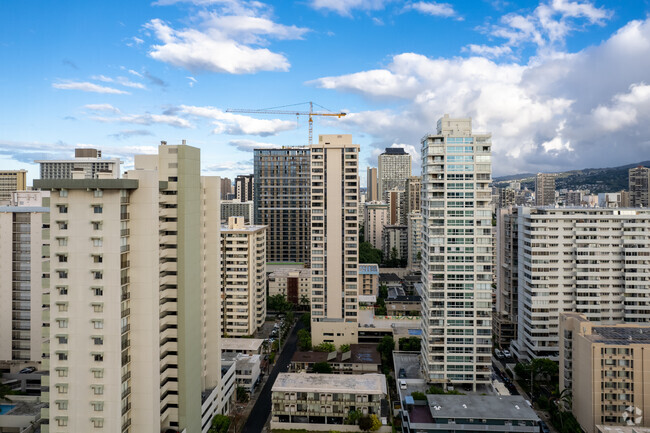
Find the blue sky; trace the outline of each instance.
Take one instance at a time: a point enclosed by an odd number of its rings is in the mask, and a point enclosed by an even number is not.
[[[405,147],[414,157],[414,171],[419,171],[419,138],[435,128],[435,122],[443,113],[474,118],[474,129],[493,132],[495,175],[617,165],[650,159],[650,28],[648,1],[588,1],[556,0],[530,1],[478,0],[447,2],[383,0],[313,0],[273,2],[235,0],[81,1],[40,2],[0,1],[0,111],[0,169],[27,168],[31,179],[38,174],[33,159],[69,157],[77,146],[94,146],[131,164],[133,153],[152,153],[161,139],[175,144],[182,139],[202,149],[203,174],[227,176],[252,172],[253,147],[307,144],[307,122],[305,117],[236,115],[225,113],[226,108],[264,108],[313,101],[331,110],[350,113],[343,119],[316,118],[314,131],[318,133],[350,133],[362,147],[361,174],[385,146]]]

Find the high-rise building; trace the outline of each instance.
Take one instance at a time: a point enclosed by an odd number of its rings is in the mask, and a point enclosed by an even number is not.
[[[336,345],[358,343],[358,201],[358,165],[359,145],[352,144],[352,135],[320,135],[318,143],[310,146],[311,168],[311,233],[312,287],[311,300],[312,344],[317,345],[323,342],[331,342]]]
[[[44,282],[41,275],[49,273],[49,243],[42,240],[49,237],[47,233],[50,222],[49,215],[49,195],[44,192],[37,191],[19,193],[38,196],[38,204],[24,206],[13,203],[7,206],[0,206],[0,241],[4,247],[0,249],[0,336],[0,361],[24,361],[41,362],[42,347],[43,339],[42,335]]]
[[[420,212],[421,181],[421,176],[411,176],[407,179],[406,188],[406,198],[407,202],[405,207],[407,215],[413,212]]]
[[[223,316],[223,332],[229,336],[252,336],[264,323],[266,316],[266,226],[244,224],[244,217],[230,217],[226,225],[222,226],[221,231],[223,286],[222,304]]]
[[[406,191],[395,188],[383,194],[386,198],[389,208],[388,223],[392,225],[405,225],[407,221],[407,215],[406,210],[407,202],[406,197],[407,199]]]
[[[509,188],[498,188],[498,199],[497,208],[503,208],[515,205],[516,201],[516,192],[514,189],[507,187]]]
[[[406,181],[411,175],[411,156],[402,148],[386,148],[384,152],[378,156],[378,198],[382,201],[387,201],[386,193],[391,190],[397,189],[402,191],[406,191]]]
[[[403,225],[386,225],[383,230],[382,237],[383,237],[382,246],[383,257],[385,262],[394,259],[402,261],[408,261],[408,227]]]
[[[565,201],[566,206],[572,206],[570,207],[581,206],[582,204],[582,198],[584,194],[584,191],[580,190],[572,191],[574,190],[570,191],[567,191]]]
[[[385,225],[389,224],[389,218],[388,213],[389,209],[388,204],[381,202],[366,202],[364,206],[364,241],[370,243],[376,249],[382,249],[383,233],[383,229]]]
[[[650,168],[639,166],[634,168],[629,169],[629,201],[631,207],[649,207]]]
[[[495,268],[496,276],[496,302],[493,320],[494,333],[499,347],[504,348],[509,348],[511,342],[516,339],[518,311],[518,231],[517,227],[518,213],[518,207],[509,206],[497,209],[496,214],[496,263],[500,264]]]
[[[605,325],[600,322],[587,319],[586,315],[575,313],[562,313],[560,317],[560,360],[559,365],[560,391],[567,389],[571,398],[571,407],[564,408],[571,411],[584,431],[588,433],[595,433],[599,431],[620,431],[613,426],[635,426],[630,432],[643,432],[650,426],[650,421],[645,414],[650,413],[650,400],[646,400],[645,388],[650,379],[650,325],[636,323]],[[600,430],[596,428],[601,424],[611,428]]]
[[[379,200],[378,190],[377,175],[377,168],[371,167],[367,167],[367,178],[366,201],[368,202],[375,201]]]
[[[408,226],[408,268],[412,271],[419,271],[422,257],[422,227],[423,221],[421,211],[415,211],[410,213],[409,212],[407,228]]]
[[[60,432],[74,432],[95,429],[126,432],[157,432],[172,429],[198,433],[207,430],[212,416],[227,406],[227,402],[206,401],[224,397],[220,390],[220,301],[219,248],[214,239],[219,237],[219,178],[200,178],[200,150],[186,145],[167,145],[163,142],[157,155],[135,155],[135,169],[126,173],[123,179],[113,178],[111,172],[99,172],[95,178],[86,178],[84,171],[75,171],[70,179],[43,179],[35,181],[35,187],[51,191],[51,260],[49,301],[50,319],[46,328],[50,342],[44,345],[44,367],[50,374],[42,383],[51,390],[42,396],[49,404],[48,413],[50,430]]]
[[[535,180],[535,202],[536,206],[551,206],[555,204],[555,175],[551,173],[538,173]]]
[[[650,210],[641,209],[520,207],[516,211],[516,228],[512,229],[511,236],[518,236],[517,280],[510,283],[513,289],[517,288],[517,339],[510,344],[514,354],[520,359],[527,360],[542,357],[558,360],[559,352],[558,324],[560,312],[575,312],[583,314],[588,318],[606,325],[622,321],[650,323],[650,299],[646,297],[646,282],[650,276],[643,250],[649,247]],[[515,242],[505,238],[505,246]]]
[[[252,224],[254,217],[254,201],[244,202],[233,200],[221,200],[221,219],[223,222],[227,222],[229,217],[238,216],[243,216],[245,223]]]
[[[422,141],[422,211],[423,223],[422,264],[422,326],[423,332],[422,357],[428,381],[438,383],[442,386],[461,384],[472,386],[488,386],[491,380],[492,314],[491,288],[493,259],[491,193],[489,185],[491,180],[491,134],[472,133],[471,118],[453,119],[446,115],[437,123],[437,133],[425,136]]]
[[[23,191],[27,189],[26,178],[27,170],[9,170],[7,171],[0,171],[0,203],[8,204],[11,199],[11,193],[15,191]]]
[[[235,179],[235,188],[236,200],[243,202],[254,201],[254,190],[255,192],[254,183],[254,174],[248,175],[238,175]]]
[[[82,172],[87,179],[97,178],[100,173],[109,173],[111,178],[120,178],[120,165],[123,163],[117,158],[108,159],[102,158],[102,154],[100,150],[88,148],[75,149],[75,158],[68,160],[37,160],[33,162],[40,164],[40,179],[72,179],[73,172],[78,171]]]
[[[267,263],[301,263],[309,267],[311,250],[310,229],[310,155],[308,147],[284,147],[275,149],[254,149],[255,203],[255,224],[267,225]]]
[[[220,196],[222,200],[226,200],[228,199],[227,195],[232,194],[232,180],[228,178],[221,178],[220,184],[221,186],[221,191]]]

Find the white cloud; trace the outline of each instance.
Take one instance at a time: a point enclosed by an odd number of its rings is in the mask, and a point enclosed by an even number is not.
[[[406,6],[407,9],[412,9],[417,11],[421,13],[433,16],[448,17],[453,17],[457,15],[457,14],[452,5],[448,3],[428,2],[422,1],[412,3]]]
[[[143,78],[143,75],[136,71],[132,69],[129,69],[128,72],[129,73],[133,75],[138,77],[139,78]]]
[[[199,106],[191,106],[181,105],[179,108],[182,113],[192,116],[213,119],[214,128],[213,133],[217,134],[224,133],[230,135],[249,135],[266,136],[275,135],[280,132],[296,129],[296,123],[294,122],[277,119],[259,119],[243,115],[224,112],[220,109],[208,106],[203,107]]]
[[[471,44],[463,48],[463,51],[468,51],[474,54],[485,57],[490,58],[497,58],[512,55],[512,49],[509,47],[504,45],[502,46],[495,46],[481,45]]]
[[[194,126],[187,120],[178,116],[167,114],[152,114],[148,113],[140,114],[120,114],[120,115],[108,117],[102,116],[92,116],[91,119],[106,123],[122,123],[142,125],[163,124],[174,127],[181,128],[191,128]]]
[[[90,92],[106,94],[129,94],[129,92],[114,88],[100,85],[88,82],[68,81],[67,80],[51,84],[53,88],[65,90],[78,90],[86,92]]]
[[[103,104],[88,104],[84,106],[84,108],[92,111],[101,112],[120,113],[120,110],[110,104],[105,103]]]
[[[193,20],[196,24],[192,27],[181,29],[174,29],[170,24],[156,18],[144,25],[146,29],[151,30],[160,43],[152,45],[149,54],[154,59],[193,71],[204,71],[236,74],[253,73],[261,71],[287,71],[291,65],[285,55],[274,52],[267,48],[271,40],[292,40],[301,39],[308,29],[290,25],[285,25],[275,22],[271,17],[271,9],[258,1],[242,2],[224,2],[209,2],[216,7],[212,10],[199,12]],[[170,4],[168,1],[157,4]]]
[[[116,79],[106,76],[102,75],[92,76],[91,79],[104,82],[111,83],[116,83],[126,87],[141,89],[146,89],[146,86],[144,84],[131,81],[127,78],[119,75]]]
[[[247,152],[251,152],[255,149],[268,149],[279,148],[280,146],[276,144],[269,143],[259,142],[253,140],[241,139],[231,140],[228,144],[236,148],[241,151]]]
[[[436,59],[413,53],[397,54],[384,68],[313,80],[310,84],[327,89],[362,95],[375,109],[350,114],[337,121],[337,125],[355,134],[367,134],[374,148],[381,149],[397,144],[410,145],[418,149],[421,137],[428,132],[434,132],[437,119],[447,112],[454,117],[472,117],[474,130],[493,132],[494,169],[496,174],[556,170],[594,166],[610,166],[641,161],[650,151],[650,89],[647,72],[650,68],[650,19],[630,22],[602,43],[575,53],[558,53],[553,56],[534,57],[528,64],[498,63],[482,57]],[[597,13],[589,19],[600,19]],[[518,27],[526,28],[523,20]],[[385,108],[387,100],[392,108]]]
[[[383,9],[391,0],[310,0],[310,6],[315,9],[331,11],[343,16],[351,16],[351,12],[354,10],[361,10],[370,11]]]

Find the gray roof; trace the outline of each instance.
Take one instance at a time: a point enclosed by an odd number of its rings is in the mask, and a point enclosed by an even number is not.
[[[594,327],[592,329],[592,334],[596,342],[624,345],[631,344],[650,344],[650,327],[646,325],[642,325],[638,326]]]
[[[485,419],[522,420],[532,420],[536,421],[539,419],[534,411],[521,396],[491,396],[469,395],[427,395],[428,404],[433,418],[462,418]]]
[[[33,213],[50,213],[50,207],[30,206],[0,206],[0,212],[12,212],[16,213],[20,212]]]

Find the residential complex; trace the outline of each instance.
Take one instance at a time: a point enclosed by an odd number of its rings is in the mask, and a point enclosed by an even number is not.
[[[267,240],[267,262],[276,263],[301,263],[309,268],[311,251],[310,228],[310,186],[310,153],[308,147],[284,147],[275,149],[254,149],[255,197],[255,224],[268,225]]]
[[[371,167],[367,167],[367,178],[366,201],[368,202],[375,201],[379,200],[378,188],[377,173],[377,168]]]
[[[560,317],[560,390],[566,389],[570,390],[573,415],[587,433],[598,433],[597,425],[620,426],[650,427],[650,420],[646,414],[650,413],[650,399],[646,400],[645,386],[650,382],[650,324],[625,324],[607,325],[589,320],[585,315],[576,313],[563,313]]]
[[[370,243],[375,249],[382,249],[383,235],[383,229],[385,225],[389,224],[389,207],[387,203],[374,201],[364,203],[364,241]]]
[[[227,195],[232,194],[232,180],[228,178],[221,178],[220,184],[221,186],[221,190],[220,197],[223,201],[228,199]]]
[[[313,366],[317,363],[328,363],[335,374],[357,374],[380,373],[381,361],[381,356],[375,344],[352,344],[347,352],[337,352],[335,357],[326,352],[309,351],[307,352],[295,352],[291,360],[290,372],[313,372]]]
[[[236,200],[222,200],[220,205],[221,209],[221,221],[224,222],[228,221],[229,218],[235,216],[240,216],[244,217],[244,221],[249,224],[253,224],[254,214],[254,201],[243,202]]]
[[[359,264],[358,268],[359,278],[359,297],[366,296],[376,296],[379,288],[379,265],[375,264]]]
[[[223,329],[224,335],[233,336],[246,336],[253,335],[262,325],[266,317],[266,226],[254,225],[245,225],[243,217],[230,217],[226,225],[221,226],[222,285]]]
[[[378,199],[382,201],[387,201],[386,193],[391,190],[396,189],[402,191],[406,191],[406,181],[411,175],[411,156],[402,148],[386,148],[384,152],[378,156]]]
[[[421,176],[411,176],[407,179],[406,186],[406,205],[404,206],[406,215],[412,212],[420,212],[421,188]]]
[[[269,274],[268,278],[269,296],[272,296],[280,294],[285,296],[288,301],[296,305],[309,305],[309,299],[311,292],[311,269],[282,269]]]
[[[407,216],[407,197],[406,192],[407,191],[395,188],[385,192],[384,195],[389,208],[388,223],[392,225],[405,225]]]
[[[317,345],[323,342],[331,342],[336,345],[357,343],[358,333],[358,248],[358,162],[359,146],[352,143],[352,135],[320,135],[318,143],[310,146],[311,168],[311,251],[312,287],[311,300],[312,344]]]
[[[240,175],[235,178],[235,185],[234,189],[235,195],[235,199],[241,202],[245,202],[254,201],[254,175],[252,174],[250,175]]]
[[[649,204],[650,168],[639,166],[634,168],[629,169],[629,196],[630,206],[635,207],[643,207],[647,208]]]
[[[497,339],[496,343],[501,348],[509,348],[511,342],[516,339],[517,333],[518,303],[518,286],[519,282],[518,271],[519,234],[518,229],[518,208],[510,206],[505,208],[496,209],[496,258],[497,266],[495,270],[496,276],[496,301],[493,322],[494,334]]]
[[[555,204],[555,175],[551,173],[538,173],[535,180],[535,206],[551,206]]]
[[[508,290],[518,287],[517,302],[517,339],[510,344],[514,354],[521,360],[543,357],[558,360],[560,350],[558,330],[560,312],[575,312],[584,314],[589,319],[606,325],[623,321],[634,323],[650,322],[650,299],[646,297],[646,287],[650,272],[647,265],[648,248],[650,248],[650,210],[634,208],[620,209],[598,208],[531,208],[521,207],[516,210],[516,225],[510,232],[504,231],[506,247],[513,242],[506,237],[517,235],[518,246],[516,278],[502,286]]]
[[[201,240],[219,238],[219,178],[200,178],[200,150],[186,145],[167,145],[163,142],[157,155],[135,155],[135,170],[128,171],[122,179],[113,178],[111,172],[99,172],[95,178],[87,178],[83,171],[74,171],[71,179],[43,179],[35,181],[35,187],[51,191],[50,255],[52,259],[48,294],[44,298],[49,317],[44,330],[49,341],[45,344],[43,368],[51,373],[43,378],[43,398],[50,406],[42,415],[50,420],[43,431],[62,432],[90,431],[153,432],[170,429],[205,433],[216,410],[226,410],[221,386],[220,347],[220,284],[218,243]]]
[[[408,262],[408,268],[413,271],[419,271],[422,255],[421,248],[422,250],[422,229],[423,219],[420,211],[415,211],[408,214],[407,232]]]
[[[308,373],[280,373],[272,387],[272,408],[271,429],[297,429],[306,428],[311,431],[328,431],[343,428],[343,421],[348,415],[351,410],[357,410],[363,414],[374,414],[380,419],[388,414],[382,414],[382,401],[387,400],[387,387],[386,378],[383,374],[339,375]],[[354,426],[357,432],[358,427]]]
[[[88,148],[79,148],[75,150],[75,158],[68,160],[37,160],[33,162],[40,164],[40,179],[72,179],[73,172],[80,171],[83,173],[85,178],[97,178],[100,173],[110,173],[111,178],[120,178],[120,165],[123,163],[117,158],[110,159],[102,158],[102,154],[100,150]]]
[[[4,170],[0,172],[0,204],[7,204],[11,199],[11,193],[15,191],[23,191],[27,189],[26,178],[27,170]]]
[[[42,347],[43,340],[41,327],[44,320],[44,314],[42,306],[45,291],[49,290],[48,283],[50,268],[49,228],[50,224],[49,205],[49,198],[46,192],[19,193],[37,195],[40,199],[37,205],[21,206],[14,204],[0,207],[0,242],[3,246],[0,251],[0,361],[24,361],[41,362]]]
[[[382,236],[382,249],[384,261],[390,260],[394,258],[401,260],[407,260],[408,256],[408,226],[402,225],[385,225]]]
[[[492,316],[491,288],[493,259],[491,194],[489,186],[491,178],[491,135],[472,133],[471,118],[453,119],[446,115],[438,121],[436,134],[429,134],[422,139],[422,294],[423,298],[422,319],[423,342],[422,355],[427,380],[445,386],[449,384],[463,384],[474,387],[489,385],[491,380]]]

